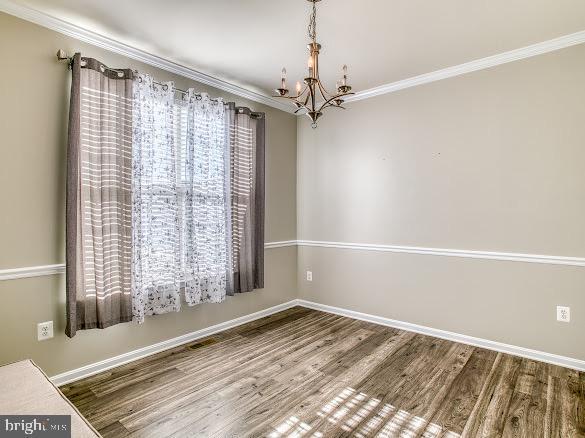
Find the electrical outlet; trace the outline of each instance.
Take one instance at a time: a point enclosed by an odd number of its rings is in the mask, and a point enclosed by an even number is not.
[[[570,307],[562,306],[557,306],[557,321],[564,322],[570,322]]]
[[[312,271],[306,271],[306,277],[307,281],[312,281],[313,277],[312,279]]]
[[[37,326],[37,336],[39,341],[46,340],[52,338],[53,338],[53,321],[48,321],[46,322],[38,323]]]

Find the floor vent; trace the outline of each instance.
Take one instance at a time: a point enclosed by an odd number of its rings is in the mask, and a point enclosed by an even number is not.
[[[210,345],[214,344],[218,342],[218,340],[214,338],[209,338],[211,339],[206,339],[206,340],[195,343],[188,346],[189,349],[194,350]]]

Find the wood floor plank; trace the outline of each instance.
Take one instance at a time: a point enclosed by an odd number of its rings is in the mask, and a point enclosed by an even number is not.
[[[585,437],[585,373],[572,370],[300,307],[296,307],[119,367],[62,387],[63,392],[105,437],[301,437],[419,437],[423,438],[498,437],[531,437],[572,438]]]
[[[230,417],[230,412],[234,411],[232,399],[241,399],[248,395],[249,399],[245,401],[249,410],[256,399],[259,402],[281,388],[287,388],[291,382],[285,378],[280,379],[287,383],[283,385],[278,378],[296,365],[316,356],[331,354],[329,350],[337,348],[340,344],[347,343],[347,348],[358,343],[368,333],[362,329],[357,331],[353,331],[353,325],[348,325],[340,320],[336,325],[328,328],[329,334],[325,335],[319,334],[303,342],[293,343],[285,350],[276,354],[266,355],[264,362],[257,362],[258,366],[253,368],[248,366],[240,370],[233,370],[229,379],[212,394],[207,394],[200,392],[191,397],[182,399],[181,416],[186,417],[176,423],[182,429],[189,427],[192,423],[197,422],[191,429],[213,430],[213,425],[207,423],[221,412],[222,423],[226,423]],[[141,423],[136,422],[130,423],[130,419],[124,419],[123,423],[132,430],[144,426],[144,416]],[[226,391],[226,384],[231,385],[242,381],[247,378],[251,378],[248,384],[241,387],[228,386]],[[314,368],[309,367],[307,375],[314,374]],[[244,415],[242,411],[236,412],[231,416]],[[266,381],[270,382],[270,386],[261,386]],[[212,387],[208,386],[203,391],[207,391]],[[221,390],[222,396],[217,396]]]
[[[418,420],[423,408],[434,410],[437,402],[431,403],[433,399],[442,395],[437,389],[448,374],[444,373],[443,368],[445,358],[451,357],[452,349],[462,348],[462,346],[418,334],[408,346],[410,350],[404,352],[401,363],[396,361],[396,356],[391,356],[381,363],[377,370],[363,378],[355,387],[356,391],[365,395],[368,400],[378,400],[377,409],[373,409],[364,416],[357,415],[360,406],[364,404],[363,400],[344,414],[342,419],[347,427],[342,436],[352,436],[356,431],[362,435],[371,434],[391,435],[395,429],[400,428],[413,435],[424,425],[424,419]],[[385,423],[374,423],[373,418],[385,409],[394,411],[394,415]],[[329,422],[330,417],[318,429],[328,433],[335,423]],[[356,417],[349,425],[346,419]],[[343,408],[332,415],[335,416],[343,412]],[[467,354],[460,367],[461,369],[469,355]],[[426,354],[419,354],[422,350]]]
[[[401,348],[404,352],[388,356],[377,362],[375,366],[366,374],[353,374],[354,380],[349,382],[344,380],[344,386],[338,387],[339,391],[326,401],[321,410],[312,413],[305,419],[305,423],[313,430],[317,430],[327,436],[343,432],[342,425],[346,418],[350,418],[363,402],[366,397],[378,399],[377,394],[377,384],[385,388],[387,384],[386,375],[379,379],[370,380],[370,376],[378,375],[384,370],[394,374],[398,377],[420,356],[412,353],[418,349],[423,349],[429,346],[430,342],[426,344],[427,340],[419,336],[415,336],[409,343],[405,343]],[[363,382],[372,383],[374,387],[363,389]]]
[[[183,381],[188,384],[185,388],[181,388],[180,384],[175,386],[178,391],[176,395],[166,400],[157,411],[157,415],[161,412],[180,409],[190,406],[225,386],[244,378],[250,377],[250,371],[255,371],[252,375],[256,381],[261,377],[271,378],[274,373],[282,368],[277,361],[286,359],[290,360],[294,358],[294,351],[300,349],[303,345],[321,341],[323,337],[323,333],[332,332],[347,328],[346,322],[339,318],[329,318],[320,325],[314,325],[320,329],[311,331],[311,326],[303,327],[296,331],[297,335],[289,338],[284,344],[272,341],[253,351],[247,352],[244,359],[236,353],[231,361],[223,360],[223,366],[219,369],[216,365],[211,374],[207,368],[203,372],[198,368],[195,373],[191,370],[190,378]],[[122,419],[123,424],[131,430],[142,427],[152,417],[151,406],[146,411],[142,410]]]
[[[294,387],[300,383],[305,384],[317,375],[321,384],[323,379],[321,374],[318,370],[321,365],[330,361],[344,352],[350,351],[353,347],[367,337],[372,332],[358,327],[362,324],[356,321],[350,326],[345,325],[351,330],[346,333],[340,332],[335,340],[333,331],[328,335],[319,336],[318,341],[313,347],[309,345],[301,348],[298,352],[304,352],[302,356],[291,357],[289,363],[281,363],[281,369],[272,374],[272,378],[278,383],[264,393],[264,398],[260,400],[256,407],[248,404],[248,412],[241,412],[233,416],[233,420],[223,428],[232,426],[238,429],[239,425],[244,424],[247,429],[251,429],[255,424],[256,419],[266,420],[266,416],[257,416],[258,412],[263,413],[275,406],[274,397],[289,391],[290,386]],[[244,431],[239,431],[223,432],[230,435],[240,435]],[[210,425],[205,428],[212,434],[218,432]],[[282,401],[278,402],[279,409],[286,408]],[[286,401],[289,405],[294,398],[288,397]],[[247,414],[246,419],[239,418]]]
[[[116,422],[99,430],[103,438],[126,438],[129,436],[129,432],[118,422]]]
[[[171,396],[175,390],[174,385],[179,381],[185,377],[185,373],[176,369],[169,369],[158,374],[152,375],[129,387],[125,387],[120,390],[95,399],[92,403],[79,406],[85,417],[98,429],[109,425],[118,421],[138,409],[150,406],[156,402]]]
[[[486,437],[501,436],[510,406],[514,387],[519,374],[521,359],[517,357],[506,355],[500,353],[496,360],[480,394],[480,397],[473,410],[463,432],[463,436]]]
[[[319,315],[312,310],[307,308],[297,306],[253,321],[227,330],[222,332],[228,336],[235,334],[239,334],[270,324],[275,321],[281,321],[281,323],[286,323],[286,321],[294,321],[306,316],[315,316]],[[292,318],[289,316],[295,316]]]
[[[503,432],[503,436],[510,437],[519,437],[528,438],[536,436],[544,430],[544,423],[546,415],[546,409],[548,386],[548,365],[526,359],[522,359],[518,378],[515,385]]]
[[[442,404],[437,410],[433,416],[428,419],[430,425],[436,425],[438,429],[437,436],[442,437],[451,434],[461,435],[473,408],[479,398],[480,392],[497,356],[496,352],[478,348],[474,348],[473,352],[468,361],[449,387],[449,391]]]
[[[153,390],[135,397],[130,397],[125,393],[121,399],[117,391],[107,395],[103,402],[97,405],[98,412],[94,412],[92,408],[88,407],[91,416],[97,418],[98,427],[102,424],[108,424],[116,418],[120,418],[127,422],[144,415],[143,421],[154,413],[158,414],[174,408],[179,408],[190,400],[190,396],[199,397],[198,392],[203,388],[206,392],[211,392],[216,388],[226,383],[226,379],[236,380],[238,376],[234,374],[234,370],[244,370],[255,361],[266,361],[279,351],[280,347],[287,345],[293,339],[303,340],[310,336],[317,337],[320,331],[336,324],[340,326],[341,318],[328,315],[314,315],[310,325],[303,320],[303,327],[296,329],[289,327],[285,333],[280,330],[273,330],[278,334],[268,339],[269,334],[254,344],[239,341],[246,339],[241,337],[236,344],[235,350],[230,347],[212,345],[206,348],[191,352],[192,358],[190,365],[178,368],[184,375],[171,382],[165,382],[161,385],[154,385]],[[222,353],[208,360],[201,359],[218,350]],[[108,409],[111,400],[116,400],[116,411]],[[226,361],[226,353],[230,357],[230,361]],[[165,366],[164,358],[160,365]]]
[[[254,424],[248,422],[246,426],[251,433],[261,436],[267,435],[269,431],[292,427],[291,434],[295,430],[301,434],[303,427],[314,427],[309,424],[315,413],[323,415],[328,409],[333,407],[340,396],[357,381],[378,366],[379,361],[400,348],[416,335],[405,332],[386,331],[385,334],[376,333],[363,341],[376,347],[368,348],[369,354],[360,358],[349,367],[343,366],[340,373],[325,374],[323,380],[301,395],[295,402],[291,404],[282,412],[277,412],[262,421],[258,421]],[[291,425],[295,418],[303,418],[305,426],[301,426],[301,424]],[[229,433],[238,434],[242,431],[231,429]],[[329,369],[331,367],[322,367],[321,371]]]
[[[276,403],[271,400],[267,400],[250,411],[241,420],[239,424],[234,424],[228,429],[222,432],[227,435],[241,435],[246,432],[260,434],[264,429],[269,428],[282,416],[282,412],[289,412],[296,409],[300,405],[307,404],[307,395],[317,391],[322,391],[327,388],[327,384],[335,380],[335,382],[342,385],[343,381],[340,379],[333,379],[333,376],[322,375],[316,383],[311,385],[309,390],[305,391],[300,391],[293,396],[286,397],[286,400],[278,400]],[[280,390],[285,393],[290,390],[290,387],[294,387],[294,382],[299,381],[303,382],[308,376],[302,373],[288,373],[295,376],[286,382],[289,384]],[[325,355],[323,355],[315,360],[316,364],[335,361],[335,358],[340,356],[340,352],[334,350]],[[266,411],[271,411],[271,416],[261,416],[257,414]],[[317,367],[310,367],[320,374],[322,374]],[[282,421],[286,421],[288,417],[285,415]],[[245,425],[245,430],[241,430],[242,425]],[[273,408],[278,405],[278,409]]]
[[[554,437],[560,436],[565,437],[585,437],[585,373],[572,370],[554,367],[553,373],[549,377],[548,381],[547,404],[547,424],[546,428],[547,436]]]

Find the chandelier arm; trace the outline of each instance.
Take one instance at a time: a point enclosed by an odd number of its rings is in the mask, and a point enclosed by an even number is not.
[[[299,103],[299,108],[294,112],[296,113],[301,110],[307,110],[305,111],[309,112],[312,110],[309,107],[300,102]]]
[[[285,99],[296,101],[299,96],[285,96],[277,95],[273,95],[270,97]]]
[[[301,102],[299,99],[300,97],[301,99],[307,90],[307,85],[305,85],[305,86],[301,92],[297,95],[296,96],[280,95],[272,95],[272,97],[285,99]]]
[[[335,105],[331,103],[327,104],[324,108],[323,106],[323,109],[328,108],[334,108],[343,109],[345,110],[346,108],[340,105]]]
[[[305,93],[307,91],[308,87],[309,86],[305,85],[301,92],[298,94],[297,99],[302,97]]]
[[[327,106],[325,105],[336,106],[331,104],[334,100],[339,99],[343,97],[352,94],[356,94],[354,93],[343,93],[336,95],[325,101],[321,106],[319,110],[320,111],[321,111]]]
[[[310,91],[308,92],[307,92],[303,105],[308,108],[307,106],[310,95]],[[307,85],[307,90],[311,90],[310,89]]]
[[[323,100],[326,100],[330,98],[330,96],[321,85],[320,81],[318,81],[317,89]]]
[[[299,100],[299,97],[303,97],[303,95],[307,90],[307,89],[311,90],[310,89],[309,87],[305,87],[303,91],[297,98],[291,97],[291,99],[293,99],[295,103],[298,107],[295,113],[302,109],[304,109],[308,111],[310,111],[310,109],[307,105],[310,95],[310,93],[307,93],[304,98],[304,102],[301,100]]]
[[[316,106],[315,101],[315,96],[316,98],[314,91],[315,91],[313,86],[309,86],[309,94],[306,99],[305,104],[305,106],[308,101],[310,96],[311,102],[311,106],[313,111],[314,111]]]
[[[304,102],[301,100],[296,99],[294,100],[295,104],[299,105],[302,108],[309,109],[307,105],[307,103],[309,95],[307,93],[307,95]]]
[[[328,92],[322,84],[323,83],[319,80],[317,81],[322,97],[326,100],[332,97],[333,95],[333,94]]]

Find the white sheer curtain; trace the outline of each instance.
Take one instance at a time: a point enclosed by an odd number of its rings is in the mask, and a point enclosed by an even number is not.
[[[132,196],[133,212],[132,216],[133,226],[132,294],[133,302],[133,319],[139,322],[144,322],[144,316],[180,310],[181,305],[180,294],[180,282],[182,277],[181,260],[180,219],[177,162],[179,156],[175,139],[174,108],[174,83],[156,84],[149,75],[138,75],[135,80],[133,106],[133,183]]]
[[[184,168],[185,199],[184,204],[184,254],[185,276],[185,298],[188,305],[194,305],[203,302],[222,302],[226,296],[229,253],[231,249],[228,226],[229,210],[229,155],[226,131],[224,102],[220,99],[210,99],[207,94],[198,95],[189,89],[187,108],[187,129]]]
[[[197,95],[191,89],[183,100],[175,100],[174,83],[156,84],[149,75],[138,75],[134,88],[133,119],[134,123],[133,140],[133,318],[139,322],[144,322],[144,316],[180,310],[182,289],[187,305],[195,305],[202,302],[222,302],[226,297],[231,246],[229,227],[230,210],[229,205],[229,143],[227,139],[224,104],[222,100],[211,99],[206,95]]]

